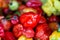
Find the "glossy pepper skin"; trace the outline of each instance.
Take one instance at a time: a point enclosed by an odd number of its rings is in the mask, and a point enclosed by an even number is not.
[[[40,24],[42,25],[38,25],[38,27],[36,29],[36,34],[35,37],[36,35],[36,40],[49,40],[49,35],[51,34],[51,30],[48,26],[47,24]]]
[[[23,25],[25,28],[33,28],[38,24],[40,17],[39,15],[32,12],[29,12],[22,14],[19,19],[20,19],[20,21]]]
[[[49,38],[49,40],[60,40],[60,29],[59,27],[57,32],[57,30],[52,33]]]
[[[23,30],[23,35],[24,35],[28,38],[33,38],[35,33],[33,29],[28,28]]]
[[[14,26],[13,29],[13,34],[16,36],[14,37],[18,37],[17,38],[23,34],[23,29],[24,29],[22,24],[18,24]]]

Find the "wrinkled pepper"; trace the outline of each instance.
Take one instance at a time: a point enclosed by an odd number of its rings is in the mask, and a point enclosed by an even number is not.
[[[35,34],[36,38],[34,39],[39,40],[49,40],[49,37],[52,31],[51,30],[48,26],[47,24],[40,24],[42,25],[38,25],[36,31],[36,36]]]
[[[59,27],[57,32],[57,30],[52,33],[49,38],[49,40],[60,40],[60,29]]]

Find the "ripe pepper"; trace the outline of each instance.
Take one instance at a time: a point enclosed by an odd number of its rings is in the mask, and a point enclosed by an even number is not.
[[[13,11],[18,9],[19,5],[20,4],[16,1],[12,1],[7,5],[9,5],[9,9]]]
[[[16,40],[13,34],[11,33],[13,32],[5,32],[5,39],[3,40]]]
[[[22,35],[23,29],[24,29],[22,24],[16,24],[15,26],[14,24],[13,31],[14,36],[18,38],[18,37]]]
[[[52,31],[51,30],[46,23],[44,24],[38,25],[36,29],[36,33],[35,37],[36,35],[36,40],[48,40],[49,39],[49,35],[50,35]]]
[[[49,40],[60,40],[60,29],[59,27],[57,32],[57,30],[52,33],[49,38]]]
[[[26,12],[28,13],[23,13],[20,17],[19,19],[21,23],[22,23],[25,28],[32,28],[36,27],[36,26],[38,23],[40,19],[40,15],[36,14],[32,12]]]
[[[26,27],[23,31],[23,35],[24,35],[28,38],[33,38],[35,33],[33,29],[27,28],[26,30]]]

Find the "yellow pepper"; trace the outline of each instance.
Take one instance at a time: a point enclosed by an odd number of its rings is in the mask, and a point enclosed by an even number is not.
[[[55,31],[50,35],[49,40],[60,40],[60,29],[59,27],[58,31]]]
[[[42,6],[43,11],[48,15],[46,16],[51,16],[52,14],[56,15],[56,9],[53,4],[53,1],[51,0],[49,0],[44,4]]]
[[[27,38],[27,37],[23,35],[19,37],[18,40],[33,40],[33,38]]]

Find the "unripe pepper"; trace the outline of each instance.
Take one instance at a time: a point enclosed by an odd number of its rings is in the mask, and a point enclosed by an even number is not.
[[[18,9],[19,5],[20,4],[16,1],[11,1],[9,4],[9,9],[13,11]]]
[[[49,40],[60,40],[60,28],[58,28],[58,31],[55,31],[50,35]]]

